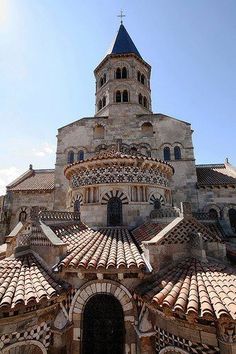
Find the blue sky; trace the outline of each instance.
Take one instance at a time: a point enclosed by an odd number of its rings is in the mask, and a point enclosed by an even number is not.
[[[4,191],[4,185],[26,170],[31,162],[35,168],[50,168],[54,167],[57,128],[85,116],[93,116],[95,100],[94,93],[95,85],[93,70],[104,56],[119,28],[119,21],[117,15],[122,7],[126,15],[124,24],[144,59],[152,65],[152,101],[153,111],[169,115],[190,122],[194,131],[193,138],[197,163],[220,163],[227,157],[232,164],[236,165],[235,139],[236,133],[236,0],[230,0],[86,0],[0,0],[0,116],[1,130],[0,149],[0,193]]]

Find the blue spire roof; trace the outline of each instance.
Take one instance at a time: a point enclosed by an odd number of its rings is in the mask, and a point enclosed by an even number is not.
[[[132,40],[125,28],[123,24],[121,24],[117,35],[110,49],[107,54],[124,54],[133,53],[137,55],[138,57],[142,59],[141,55],[140,54]]]

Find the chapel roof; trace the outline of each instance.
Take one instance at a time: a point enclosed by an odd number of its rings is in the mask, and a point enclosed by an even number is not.
[[[188,258],[176,264],[173,264],[154,276],[151,280],[140,285],[136,290],[136,294],[145,301],[152,303],[156,307],[171,314],[181,314],[190,319],[202,318],[208,320],[218,319],[222,316],[236,319],[236,270],[221,263],[210,261],[203,261],[193,258]]]
[[[55,170],[53,169],[31,169],[31,168],[23,174],[6,187],[8,191],[52,191],[54,188],[54,178]]]
[[[105,270],[109,269],[132,270],[145,270],[146,265],[141,253],[128,229],[121,227],[110,227],[93,230],[82,223],[68,224],[50,226],[53,231],[62,241],[68,245],[68,253],[58,266],[62,268],[88,270],[101,269]]]
[[[0,261],[0,310],[14,309],[20,306],[32,306],[56,299],[66,288],[63,282],[56,280],[55,276],[42,262],[38,256],[29,250],[29,252],[21,255],[13,255]]]
[[[118,32],[107,54],[128,54],[133,53],[137,55],[138,57],[142,59],[142,58],[133,41],[132,40],[123,24],[121,24],[119,28]]]
[[[233,166],[228,163],[223,163],[225,164],[212,164],[198,165],[196,166],[197,180],[197,184],[199,187],[208,186],[232,185],[236,185],[236,170]]]

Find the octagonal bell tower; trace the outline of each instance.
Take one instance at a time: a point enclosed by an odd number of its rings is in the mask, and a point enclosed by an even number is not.
[[[140,54],[128,33],[122,23],[121,24],[118,33],[110,49],[105,57],[97,67],[94,72],[96,80],[96,109],[95,116],[100,117],[108,116],[109,118],[124,117],[140,114],[148,114],[152,113],[151,102],[150,77],[151,73],[151,66],[143,60]]]

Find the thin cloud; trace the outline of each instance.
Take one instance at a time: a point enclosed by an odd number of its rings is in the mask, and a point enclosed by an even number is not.
[[[4,195],[6,192],[6,185],[7,185],[13,181],[15,179],[25,171],[19,170],[21,169],[14,167],[16,166],[12,166],[8,168],[0,169],[0,195]]]
[[[33,149],[33,154],[36,156],[40,157],[44,157],[48,155],[55,154],[55,146],[46,142],[47,143],[43,143],[39,148],[40,149]]]

